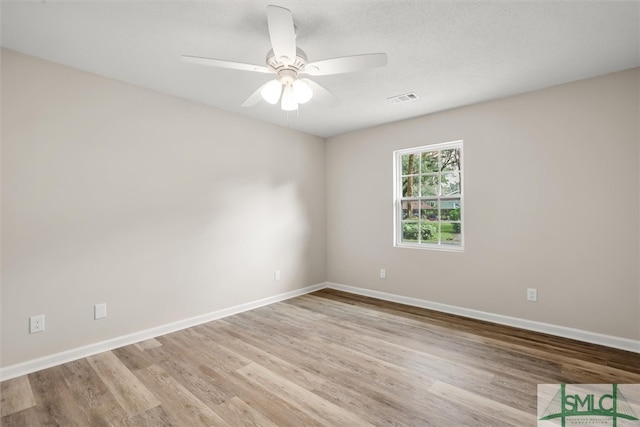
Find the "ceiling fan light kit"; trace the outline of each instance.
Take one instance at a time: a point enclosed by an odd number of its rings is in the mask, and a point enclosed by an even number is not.
[[[263,99],[267,102],[273,105],[277,104],[280,98],[283,88],[281,83],[277,80],[271,80],[265,85],[261,89],[260,93]]]
[[[267,8],[267,19],[272,49],[267,53],[266,66],[256,65],[224,60],[185,55],[181,57],[182,61],[192,63],[230,69],[263,73],[275,73],[277,78],[264,84],[253,93],[242,103],[243,108],[253,106],[263,100],[275,106],[280,100],[281,109],[285,111],[294,111],[298,109],[299,104],[304,104],[314,98],[326,104],[337,104],[337,98],[328,90],[313,80],[299,77],[303,75],[318,76],[355,72],[386,65],[387,61],[386,53],[379,53],[358,55],[327,59],[308,63],[306,53],[296,46],[295,28],[290,10],[270,4]]]
[[[292,84],[293,93],[298,104],[303,104],[307,102],[311,99],[313,95],[313,91],[305,81],[298,79],[300,80],[295,80]]]
[[[281,106],[282,110],[287,111],[294,111],[298,109],[298,104],[293,93],[292,85],[286,85],[283,90]]]

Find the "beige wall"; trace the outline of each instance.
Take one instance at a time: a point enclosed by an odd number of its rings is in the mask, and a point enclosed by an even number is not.
[[[2,366],[7,366],[327,281],[631,339],[640,339],[640,229],[639,70],[628,71],[335,137],[328,141],[216,110],[12,52],[2,50]],[[392,150],[459,139],[465,140],[465,253],[457,253],[394,248],[392,240]],[[28,335],[27,317],[46,313],[47,333]],[[92,321],[93,303],[108,303],[108,319]],[[539,288],[539,303],[526,302],[525,288]],[[379,268],[387,268],[388,279],[378,279]],[[282,270],[282,281],[273,281],[275,269]]]
[[[244,118],[9,51],[2,50],[2,366],[6,366],[312,285],[325,282],[325,140]],[[46,333],[28,335],[28,315],[46,314]],[[93,321],[93,303],[108,303],[108,319]],[[282,280],[274,281],[275,269],[281,270]]]
[[[327,279],[332,282],[493,313],[636,340],[640,338],[639,251],[639,73],[636,69],[348,134],[327,140]],[[393,150],[464,139],[465,197],[465,252],[460,253],[394,248],[392,234],[392,154]],[[526,287],[538,288],[538,303],[526,302]],[[388,279],[378,279],[379,268],[387,268]]]

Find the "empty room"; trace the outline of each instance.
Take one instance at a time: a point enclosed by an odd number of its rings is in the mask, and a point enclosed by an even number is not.
[[[640,427],[640,1],[421,1],[338,2],[328,1],[185,1],[175,2],[1,1],[1,163],[0,426],[636,426]]]

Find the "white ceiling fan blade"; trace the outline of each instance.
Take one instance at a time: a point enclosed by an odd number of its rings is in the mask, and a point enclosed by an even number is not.
[[[267,17],[269,33],[272,46],[275,56],[286,64],[294,63],[296,56],[296,48],[295,31],[292,14],[288,9],[270,4],[267,8]]]
[[[321,85],[310,79],[303,78],[299,80],[301,80],[308,84],[311,89],[313,93],[312,99],[319,102],[330,106],[334,106],[339,103],[339,99],[332,93]]]
[[[182,62],[211,66],[222,68],[265,73],[270,73],[271,71],[265,66],[243,63],[231,61],[200,57],[186,55],[182,55],[181,58]]]
[[[335,74],[354,72],[383,66],[387,64],[387,55],[384,53],[375,53],[334,58],[312,62],[306,65],[303,71],[306,74],[314,76],[330,75]]]

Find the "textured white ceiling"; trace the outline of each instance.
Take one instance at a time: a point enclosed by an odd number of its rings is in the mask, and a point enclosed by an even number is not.
[[[601,1],[487,1],[457,2],[434,1],[271,1],[95,2],[2,2],[2,46],[83,70],[324,137],[590,77],[640,66],[640,1],[623,2]],[[182,63],[179,55],[186,54],[262,64],[270,47],[266,19],[266,4],[276,4],[291,9],[297,27],[297,45],[306,51],[310,61],[353,54],[387,52],[388,66],[363,72],[314,78],[342,100],[335,108],[312,102],[289,114],[264,102],[252,108],[240,108],[241,102],[271,75],[221,69]],[[386,98],[409,92],[417,93],[420,99],[395,106]]]

